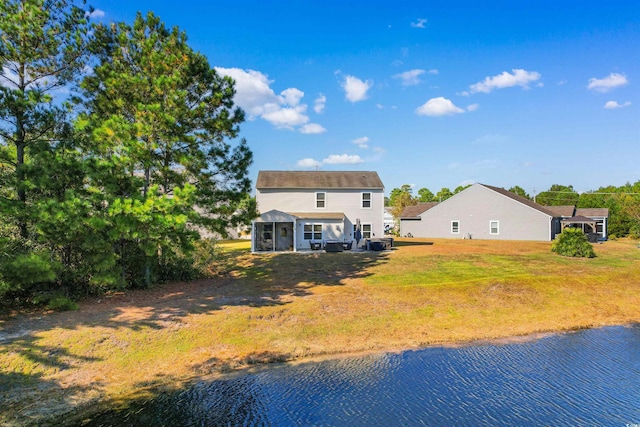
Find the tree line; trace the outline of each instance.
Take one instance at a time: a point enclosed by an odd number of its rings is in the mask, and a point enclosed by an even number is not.
[[[629,237],[640,238],[640,180],[633,184],[627,183],[622,186],[603,186],[596,190],[580,193],[576,192],[572,185],[567,186],[554,184],[549,189],[530,196],[521,186],[513,186],[507,190],[544,206],[574,206],[578,208],[609,208],[608,232],[610,237]],[[406,184],[392,190],[389,197],[385,201],[387,206],[391,208],[391,214],[398,219],[405,207],[428,202],[441,202],[467,188],[469,186],[458,186],[452,191],[448,188],[443,188],[435,194],[426,188],[420,188],[415,197],[411,185]]]
[[[248,196],[251,188],[248,171],[253,155],[245,140],[236,141],[245,112],[233,105],[234,81],[216,73],[205,56],[189,47],[186,34],[177,27],[169,28],[151,12],[145,15],[138,13],[133,23],[118,22],[105,25],[91,22],[91,11],[70,0],[5,0],[0,3],[0,241],[0,300],[52,290],[66,293],[97,292],[115,288],[147,286],[160,280],[183,279],[193,274],[193,254],[201,228],[225,236],[227,228],[246,223],[256,216],[255,202]]]

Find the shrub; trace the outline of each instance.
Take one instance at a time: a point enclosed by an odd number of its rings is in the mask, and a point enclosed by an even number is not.
[[[80,307],[76,302],[64,296],[57,296],[52,298],[47,305],[48,309],[56,311],[63,311],[76,310]]]
[[[552,251],[564,256],[577,257],[585,257],[592,258],[596,256],[592,245],[588,242],[587,237],[580,229],[570,228],[566,228],[556,239],[552,244]]]

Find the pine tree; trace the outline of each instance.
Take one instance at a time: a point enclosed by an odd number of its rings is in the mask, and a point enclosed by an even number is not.
[[[158,17],[150,12],[145,16],[138,14],[132,26],[122,23],[97,27],[95,52],[99,60],[93,75],[86,77],[82,84],[85,110],[77,124],[88,136],[90,143],[86,148],[98,166],[92,174],[91,183],[103,192],[119,253],[125,274],[135,278],[143,274],[146,286],[152,282],[154,273],[170,260],[189,252],[196,236],[190,224],[206,226],[213,231],[223,234],[228,226],[244,222],[255,214],[255,205],[243,203],[250,189],[250,182],[247,176],[252,154],[244,140],[234,147],[227,141],[237,137],[244,113],[233,105],[234,88],[232,79],[218,75],[204,56],[192,50],[187,43],[186,35],[177,28],[167,29]]]

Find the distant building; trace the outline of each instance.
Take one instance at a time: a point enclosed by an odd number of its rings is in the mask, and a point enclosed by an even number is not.
[[[400,236],[436,238],[466,238],[481,239],[550,241],[566,227],[580,227],[588,234],[601,238],[607,238],[608,209],[576,209],[572,207],[546,207],[504,189],[478,183],[471,186],[440,203],[421,203],[406,208],[400,216]]]

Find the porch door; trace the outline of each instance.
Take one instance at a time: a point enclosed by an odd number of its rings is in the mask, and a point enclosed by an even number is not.
[[[286,251],[293,250],[293,223],[276,223],[276,251]]]

